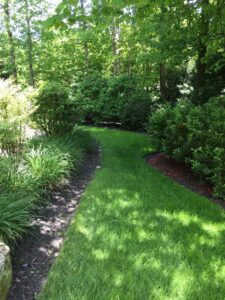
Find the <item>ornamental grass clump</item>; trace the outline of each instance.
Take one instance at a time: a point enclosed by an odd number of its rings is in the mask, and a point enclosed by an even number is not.
[[[33,107],[31,99],[34,94],[34,90],[22,90],[20,86],[14,84],[9,80],[4,80],[0,79],[0,145],[1,153],[10,154],[14,154],[20,151],[23,142],[25,138],[25,130],[29,122],[29,116],[33,111]]]

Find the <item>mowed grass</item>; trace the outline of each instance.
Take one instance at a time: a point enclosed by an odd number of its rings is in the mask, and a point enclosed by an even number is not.
[[[147,165],[143,158],[144,153],[154,151],[147,136],[121,131],[91,128],[91,133],[98,140],[102,147],[102,168],[98,170],[81,201],[79,208],[68,231],[67,237],[60,255],[52,269],[46,284],[39,298],[41,300],[78,300],[133,299],[141,300],[148,299],[225,299],[225,218],[224,210],[203,197],[199,196],[169,179]]]

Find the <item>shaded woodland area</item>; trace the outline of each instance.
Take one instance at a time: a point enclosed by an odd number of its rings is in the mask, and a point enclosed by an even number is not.
[[[8,272],[6,276],[0,271],[0,299],[6,299],[11,282],[12,273],[8,245],[14,250],[17,242],[32,232],[38,213],[46,209],[48,201],[55,201],[49,195],[57,187],[63,191],[71,178],[76,179],[87,157],[98,157],[102,148],[102,168],[98,170],[85,194],[81,197],[84,187],[77,192],[82,199],[76,220],[69,231],[66,249],[57,261],[41,294],[41,299],[81,299],[224,299],[224,273],[222,235],[224,231],[224,214],[215,204],[166,178],[145,163],[143,155],[154,153],[160,166],[162,157],[173,165],[178,165],[195,180],[205,183],[216,203],[224,204],[225,190],[225,0],[218,0],[0,0],[0,248],[7,249]],[[29,250],[30,264],[25,263],[27,278],[32,275],[33,252]],[[41,275],[37,286],[26,292],[31,295],[41,291]],[[19,259],[17,274],[24,275]],[[119,127],[123,130],[102,129],[106,126]],[[16,277],[13,293],[21,281]],[[22,294],[26,283],[19,286]],[[76,269],[76,283],[73,277]]]
[[[61,1],[58,6],[55,1],[32,1],[1,0],[1,45],[0,49],[1,65],[1,77],[6,78],[13,75],[15,80],[25,85],[29,84],[34,85],[46,80],[59,81],[68,85],[80,83],[85,77],[98,73],[105,77],[111,77],[126,74],[138,77],[140,85],[147,91],[164,101],[174,102],[188,91],[193,103],[203,103],[211,96],[219,95],[224,87],[224,62],[225,16],[223,0],[211,1],[207,0],[185,1],[89,1],[85,0],[75,1]]]

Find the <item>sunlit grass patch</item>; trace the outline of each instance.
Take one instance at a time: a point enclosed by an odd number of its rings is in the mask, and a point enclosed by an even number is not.
[[[66,299],[70,300],[79,299],[158,299],[225,299],[225,276],[224,269],[225,261],[224,246],[225,242],[224,211],[207,199],[192,192],[169,179],[147,165],[143,157],[147,151],[154,151],[147,136],[122,131],[90,128],[90,132],[100,143],[103,151],[102,156],[102,168],[98,170],[94,179],[86,191],[76,215],[67,234],[67,238],[61,253],[49,276],[48,280],[40,296],[40,300]]]

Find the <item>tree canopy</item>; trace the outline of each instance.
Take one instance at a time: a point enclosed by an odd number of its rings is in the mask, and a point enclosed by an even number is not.
[[[94,72],[99,72],[107,76],[117,76],[121,74],[136,74],[142,78],[142,82],[147,90],[157,90],[163,101],[175,101],[184,86],[188,85],[194,94],[193,101],[200,103],[204,102],[211,96],[219,94],[224,87],[225,75],[225,12],[224,0],[154,1],[141,0],[137,1],[133,0],[126,1],[116,0],[107,1],[103,0],[65,0],[61,1],[45,0],[41,1],[1,0],[1,19],[0,35],[1,39],[0,54],[1,77],[12,76],[21,83],[34,85],[40,81],[53,80],[64,82],[68,84],[79,78]]]

